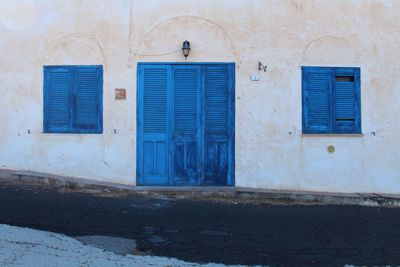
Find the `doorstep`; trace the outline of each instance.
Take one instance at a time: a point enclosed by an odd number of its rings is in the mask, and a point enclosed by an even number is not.
[[[230,192],[234,192],[236,188],[233,186],[135,186],[135,190],[140,191],[156,191],[181,192]]]

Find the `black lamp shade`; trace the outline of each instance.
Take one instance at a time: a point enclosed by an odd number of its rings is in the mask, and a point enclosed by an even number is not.
[[[183,54],[185,57],[186,59],[188,55],[189,55],[190,49],[190,42],[186,40],[183,43],[182,50]]]

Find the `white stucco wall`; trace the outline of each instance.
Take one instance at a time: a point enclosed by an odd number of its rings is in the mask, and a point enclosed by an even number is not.
[[[400,99],[400,51],[398,45],[400,38],[400,2],[396,0],[234,0],[201,0],[146,0],[94,0],[0,0],[0,168],[37,171],[135,185],[136,159],[136,62],[184,62],[180,48],[183,40],[188,39],[193,47],[187,62],[236,62],[236,186],[260,188],[329,191],[342,192],[375,192],[400,193],[400,152],[399,131]],[[43,106],[43,64],[102,64],[104,68],[104,131],[102,135],[42,134]],[[324,66],[361,67],[362,136],[305,136],[301,134],[301,66]],[[260,72],[260,81],[250,81],[249,75],[258,74],[258,61],[268,65],[268,72]],[[127,88],[126,101],[114,101],[114,88]],[[335,145],[335,153],[327,153],[327,145]]]

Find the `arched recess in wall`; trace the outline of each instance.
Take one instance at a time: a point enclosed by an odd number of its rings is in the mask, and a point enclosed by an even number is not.
[[[360,57],[357,51],[351,42],[347,39],[342,37],[334,36],[321,36],[310,41],[306,46],[303,52],[302,65],[308,65],[306,64],[314,65],[337,66],[355,66],[359,65]]]
[[[44,65],[107,65],[107,60],[105,54],[100,43],[95,36],[83,34],[69,34],[56,39],[50,42],[46,45],[43,62]]]
[[[183,40],[188,40],[191,44],[191,50],[188,61],[208,61],[212,62],[225,61],[235,62],[238,61],[238,54],[231,38],[227,32],[223,27],[212,21],[201,17],[193,16],[178,16],[158,23],[149,30],[144,36],[138,48],[135,53],[136,61],[184,61],[181,49]]]

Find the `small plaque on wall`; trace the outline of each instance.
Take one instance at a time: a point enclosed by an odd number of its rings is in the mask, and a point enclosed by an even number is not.
[[[126,100],[126,89],[122,88],[119,88],[115,89],[115,100]]]

